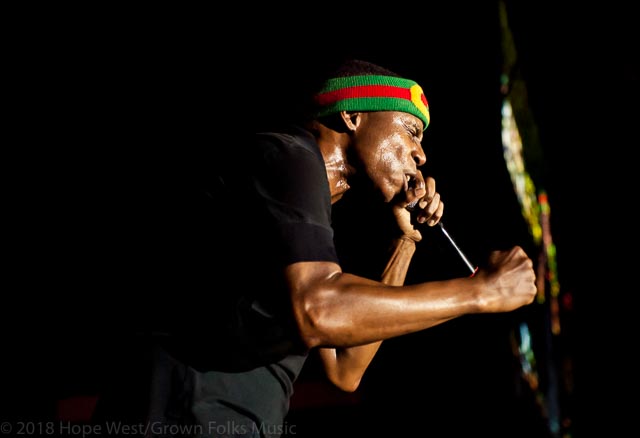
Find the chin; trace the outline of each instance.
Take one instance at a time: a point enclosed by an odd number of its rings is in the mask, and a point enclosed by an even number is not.
[[[386,184],[380,185],[372,185],[373,192],[377,198],[381,201],[385,203],[389,203],[396,199],[404,192],[404,185],[399,189],[397,185],[393,185],[390,181]]]
[[[388,203],[390,203],[395,199],[401,194],[401,191],[380,191],[380,194],[383,202]]]

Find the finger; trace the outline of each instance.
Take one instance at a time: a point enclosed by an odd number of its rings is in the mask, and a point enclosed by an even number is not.
[[[423,223],[433,220],[433,225],[435,225],[440,218],[441,218],[444,206],[440,199],[440,194],[436,192],[430,202],[426,202],[424,201],[420,202],[420,207],[422,208],[418,214],[417,217],[418,222]]]
[[[444,202],[439,202],[439,204],[437,208],[435,213],[428,219],[427,223],[429,226],[433,226],[440,222],[441,219],[443,215],[444,206]]]
[[[435,196],[436,192],[436,183],[434,178],[429,176],[425,178],[424,177],[425,191],[426,191],[423,197],[423,198],[427,200],[427,202],[431,200]]]

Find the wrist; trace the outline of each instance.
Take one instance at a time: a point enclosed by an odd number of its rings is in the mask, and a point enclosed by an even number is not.
[[[415,243],[421,241],[422,237],[420,233],[419,232],[414,230],[414,232],[406,233],[404,233],[396,238],[395,240],[399,242]]]

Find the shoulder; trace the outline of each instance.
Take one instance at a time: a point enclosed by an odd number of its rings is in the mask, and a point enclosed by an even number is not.
[[[255,134],[255,144],[262,150],[270,150],[271,152],[304,151],[311,153],[318,158],[322,159],[317,143],[311,132],[298,125],[291,125],[279,130],[259,132]]]

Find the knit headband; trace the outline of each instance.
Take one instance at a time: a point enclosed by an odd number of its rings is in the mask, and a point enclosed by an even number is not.
[[[329,79],[324,85],[320,92],[315,96],[315,101],[319,108],[316,113],[316,117],[321,117],[342,111],[399,111],[409,113],[421,119],[426,130],[430,120],[428,103],[421,87],[414,81],[407,79],[390,76],[378,75],[359,75],[354,76],[341,77]]]

